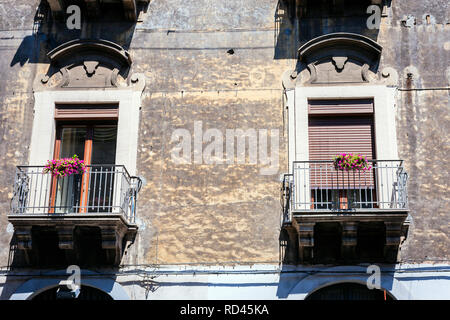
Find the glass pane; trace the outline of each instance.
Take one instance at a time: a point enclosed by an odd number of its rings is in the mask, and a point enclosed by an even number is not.
[[[90,172],[90,178],[89,207],[89,212],[111,212],[114,206],[113,201],[115,175],[114,173],[115,169],[113,165],[115,162],[116,149],[117,127],[97,127],[93,129],[93,146],[91,163],[93,165]]]
[[[84,156],[85,142],[87,131],[86,127],[75,128],[77,127],[67,128],[62,128],[61,137],[61,145],[60,158],[71,158],[74,154],[78,155],[79,159],[83,160]]]
[[[55,206],[55,213],[74,213],[79,211],[81,188],[81,182],[82,174],[75,174],[70,176],[57,178]],[[87,131],[86,127],[64,127],[61,132],[61,143],[60,158],[70,158],[76,154],[80,160],[84,159],[85,142]]]
[[[74,174],[69,176],[57,178],[56,192],[55,207],[55,213],[74,213],[79,212],[80,206],[81,187],[82,179],[82,174]]]
[[[116,149],[117,131],[117,127],[115,126],[113,127],[95,127],[93,130],[93,146],[91,164],[114,164],[115,162]]]

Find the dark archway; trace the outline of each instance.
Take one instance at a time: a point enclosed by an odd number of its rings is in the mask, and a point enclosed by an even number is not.
[[[103,291],[93,287],[87,286],[82,285],[80,289],[80,295],[75,299],[79,300],[100,301],[107,301],[114,299],[109,295]],[[58,287],[54,287],[44,291],[38,294],[31,299],[35,301],[50,301],[57,300],[57,294],[56,294]]]
[[[365,285],[354,283],[339,283],[322,288],[314,292],[305,298],[305,300],[395,300],[386,290],[370,289]]]

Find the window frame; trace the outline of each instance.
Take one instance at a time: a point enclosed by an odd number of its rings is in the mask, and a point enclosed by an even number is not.
[[[117,89],[117,88],[98,90],[60,90],[38,91],[34,92],[35,100],[33,126],[30,146],[30,150],[28,163],[31,165],[44,165],[48,159],[52,158],[54,154],[54,144],[56,133],[56,123],[55,118],[56,106],[59,104],[72,104],[91,105],[93,106],[101,104],[116,104],[118,107],[116,160],[115,158],[115,164],[125,166],[130,175],[136,175],[136,171],[139,125],[140,117],[141,98],[143,86],[138,88],[131,88]]]
[[[94,127],[115,127],[117,131],[117,121],[88,121],[82,120],[80,121],[57,121],[55,130],[56,130],[55,134],[54,151],[53,159],[60,159],[61,155],[62,137],[62,132],[64,128],[86,128],[86,135],[84,139],[84,158],[79,160],[84,160],[84,164],[88,166],[92,164],[93,144]],[[86,190],[81,192],[80,197],[80,203],[87,203],[89,186],[90,182],[89,169],[88,167],[87,174],[83,174],[81,190]],[[56,200],[57,177],[52,177],[50,200],[50,213],[54,213],[54,204]],[[85,208],[82,208],[80,212],[85,213]],[[110,124],[106,124],[106,122],[111,122]],[[116,146],[117,144],[117,137],[116,139]]]
[[[292,173],[292,163],[295,161],[309,161],[308,130],[308,121],[309,115],[308,110],[309,100],[322,100],[327,99],[334,100],[357,99],[373,99],[374,107],[374,127],[375,153],[378,160],[394,160],[398,159],[397,139],[396,131],[395,116],[396,111],[395,100],[396,88],[389,87],[382,85],[362,85],[340,86],[298,86],[293,89],[286,91],[288,112],[289,164],[290,173]]]
[[[288,115],[288,169],[290,174],[294,174],[293,166],[295,161],[309,161],[309,137],[308,132],[309,112],[309,100],[320,100],[373,99],[374,117],[374,127],[375,153],[377,160],[399,160],[397,144],[396,125],[395,117],[396,115],[396,108],[395,99],[397,88],[384,85],[370,85],[362,84],[360,85],[325,85],[297,86],[292,89],[286,91]],[[295,197],[302,203],[306,203],[310,200],[305,197],[305,190],[309,190],[309,184],[302,189],[297,187]],[[383,187],[377,184],[376,189],[391,194],[391,187]]]

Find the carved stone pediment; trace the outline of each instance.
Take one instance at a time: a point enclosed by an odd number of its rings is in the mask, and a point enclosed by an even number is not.
[[[374,81],[378,76],[378,65],[382,49],[380,45],[368,38],[361,35],[348,33],[333,33],[318,37],[304,44],[299,50],[299,58],[297,67],[292,76],[292,79],[296,79],[297,75],[301,74],[301,80],[297,79],[304,85],[310,84],[355,83],[364,83]]]
[[[59,46],[47,54],[50,60],[50,66],[46,75],[39,75],[35,81],[34,86],[35,91],[50,90],[61,88],[81,88],[86,89],[90,88],[94,89],[103,88],[116,88],[127,87],[134,84],[133,77],[128,74],[131,66],[131,59],[129,53],[117,44],[103,40],[74,40]]]
[[[367,82],[368,77],[367,73],[369,69],[367,65],[362,62],[352,58],[346,57],[338,57],[334,56],[309,64],[307,67],[310,72],[311,77],[310,78],[309,83],[342,83],[363,82]]]

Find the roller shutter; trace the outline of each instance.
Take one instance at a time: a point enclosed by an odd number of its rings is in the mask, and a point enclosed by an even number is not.
[[[375,158],[375,150],[373,112],[373,103],[367,99],[350,103],[340,101],[333,104],[329,100],[326,104],[315,102],[309,104],[309,124],[308,128],[309,140],[309,161],[322,160],[331,160],[338,154],[342,152],[365,155],[369,161]],[[374,185],[373,173],[370,171],[353,173],[355,172],[350,172],[336,171],[331,163],[313,163],[310,164],[310,177],[311,187],[322,188],[333,188],[346,189],[359,188],[360,186],[369,187]]]

